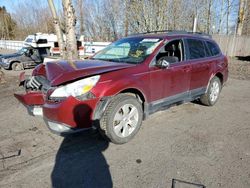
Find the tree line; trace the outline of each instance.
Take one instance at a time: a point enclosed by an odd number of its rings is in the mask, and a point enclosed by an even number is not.
[[[192,30],[194,18],[198,19],[197,31],[212,34],[216,33],[221,34],[232,34],[236,33],[239,35],[250,35],[250,31],[246,28],[249,24],[250,6],[250,0],[181,0],[104,0],[73,0],[73,5],[76,17],[76,22],[75,26],[77,34],[85,35],[86,40],[101,41],[113,41],[123,36],[126,36],[132,33],[144,32],[158,30]],[[53,18],[48,3],[40,0],[33,0],[28,3],[25,1],[19,1],[13,8],[12,12],[9,14],[5,7],[0,7],[0,38],[23,40],[27,35],[38,32],[49,33],[55,33],[55,28],[53,25]],[[65,32],[66,26],[65,17],[62,4],[56,6],[62,31]]]

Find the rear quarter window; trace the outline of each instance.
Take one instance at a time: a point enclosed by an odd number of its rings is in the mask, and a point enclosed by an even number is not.
[[[215,44],[212,42],[206,41],[208,47],[213,57],[214,56],[219,55],[221,53],[219,47]]]
[[[187,39],[187,42],[189,50],[189,59],[196,59],[205,58],[206,56],[206,51],[205,47],[203,43],[203,41],[195,39]]]

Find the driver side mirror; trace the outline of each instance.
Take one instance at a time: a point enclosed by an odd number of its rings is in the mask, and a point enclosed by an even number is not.
[[[164,59],[161,59],[163,60],[159,60],[157,63],[157,66],[163,69],[168,69],[170,67],[170,63]]]

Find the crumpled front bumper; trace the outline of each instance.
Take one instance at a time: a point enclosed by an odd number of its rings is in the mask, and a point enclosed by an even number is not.
[[[20,94],[15,93],[14,95],[18,100],[21,103],[25,106],[29,114],[33,116],[43,116],[42,106],[44,103],[43,95],[39,92],[30,92],[32,93]]]
[[[28,92],[25,94],[13,94],[26,108],[29,114],[33,116],[38,116],[43,117],[44,120],[49,129],[54,133],[61,135],[78,132],[91,129],[93,122],[91,117],[95,107],[99,99],[93,99],[81,101],[73,97],[69,97],[63,101],[57,102],[53,102],[45,101],[42,92]]]
[[[20,102],[24,105],[27,106],[41,106],[45,103],[43,95],[41,92],[27,92],[29,93],[21,94],[15,93],[14,95],[19,101]]]
[[[52,121],[48,119],[45,117],[43,118],[45,123],[50,130],[52,132],[59,135],[63,135],[75,133],[80,132],[91,129],[94,127],[84,128],[71,128],[70,126],[63,123]]]

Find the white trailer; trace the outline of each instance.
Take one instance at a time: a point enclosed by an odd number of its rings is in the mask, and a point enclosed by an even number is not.
[[[27,36],[24,42],[24,46],[31,46],[36,48],[43,47],[49,47],[50,49],[50,54],[53,56],[59,56],[60,54],[60,52],[57,37],[55,34],[37,33],[36,34],[30,35]],[[80,57],[86,57],[91,56],[98,52],[111,43],[109,42],[84,42],[84,35],[83,37],[82,35],[77,37],[77,47],[79,54]],[[65,34],[63,37],[65,41]]]
[[[50,52],[52,56],[60,55],[60,52],[57,37],[55,34],[37,33],[36,33],[32,35],[28,35],[24,41],[24,46],[31,46],[36,48],[43,47],[48,47],[50,48]],[[82,45],[82,42],[84,41],[80,41],[84,38],[81,35],[78,40],[77,38],[77,44],[79,55],[82,56],[84,55],[84,49]],[[65,41],[65,34],[63,37]]]

